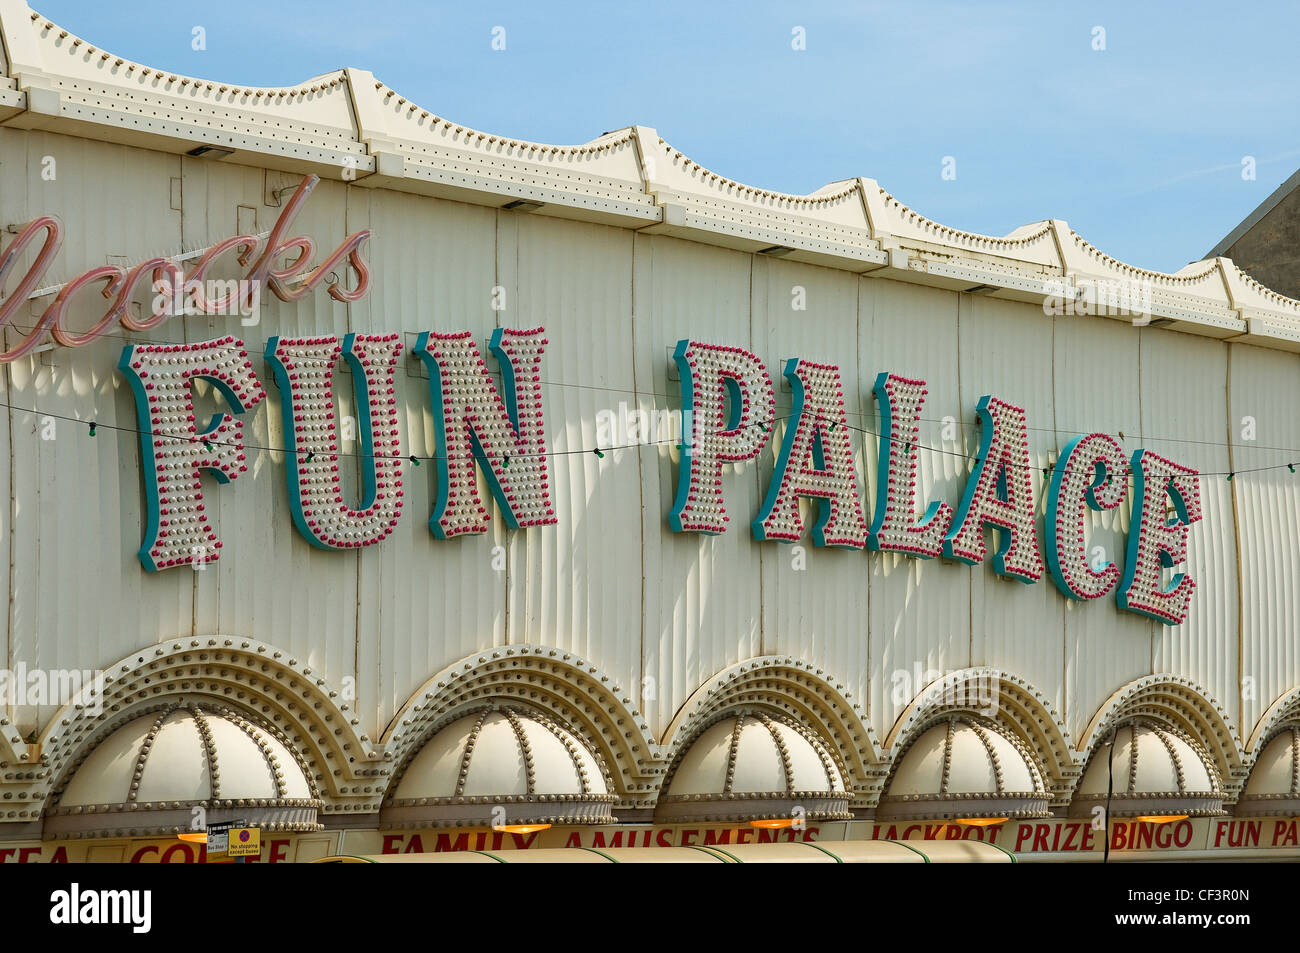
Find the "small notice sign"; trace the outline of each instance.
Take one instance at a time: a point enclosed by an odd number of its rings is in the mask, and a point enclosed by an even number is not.
[[[260,829],[253,827],[241,827],[228,830],[228,844],[226,851],[228,857],[256,856],[260,854]]]

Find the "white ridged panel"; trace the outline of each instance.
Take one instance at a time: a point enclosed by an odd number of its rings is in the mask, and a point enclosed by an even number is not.
[[[800,501],[806,536],[797,544],[753,543],[762,552],[762,654],[789,654],[824,668],[830,680],[846,683],[858,704],[865,702],[869,663],[867,628],[868,551],[814,546],[809,532],[815,516],[811,502]],[[792,395],[781,383],[785,359],[794,358],[839,365],[848,425],[862,428],[864,401],[871,400],[870,381],[865,381],[853,343],[857,337],[857,277],[842,272],[757,256],[754,263],[754,349],[765,361],[776,385],[778,418],[790,415]],[[774,428],[771,445],[758,460],[760,489],[765,496],[770,487],[775,458],[789,420]],[[849,437],[853,451],[859,494],[865,491],[862,457],[863,433],[850,430]],[[796,285],[804,290],[806,310],[792,310]],[[794,544],[802,550],[804,569],[793,569]],[[863,497],[863,515],[869,526],[870,512]],[[742,521],[746,533],[754,511]]]
[[[731,521],[726,533],[716,536],[671,532],[666,521],[676,491],[679,452],[669,444],[643,450],[643,524],[646,595],[643,650],[645,675],[653,680],[654,699],[647,697],[643,710],[655,735],[661,735],[682,703],[708,678],[729,665],[760,654],[760,550],[747,527],[761,500],[755,466],[724,467],[724,500]],[[654,398],[661,405],[680,410],[680,383],[666,378],[670,349],[682,338],[753,348],[750,326],[750,256],[661,236],[636,236],[633,347],[637,390],[666,396]]]
[[[548,343],[542,373],[551,479],[558,525],[510,533],[508,641],[556,645],[586,658],[630,692],[641,684],[642,560],[637,520],[642,505],[638,461],[658,448],[605,450],[603,459],[585,451],[598,446],[597,414],[604,409],[617,417],[621,401],[635,408],[637,397],[632,391],[632,233],[610,227],[548,220],[509,211],[499,213],[500,257],[518,261],[517,289],[500,318],[503,326],[521,328],[546,327]],[[620,446],[631,439],[615,435]]]
[[[1029,437],[1036,539],[1040,557],[1043,551],[1045,499],[1048,477],[1043,471],[1055,457],[1058,446],[1054,424],[1052,319],[1037,305],[999,301],[974,294],[960,297],[961,395],[967,441],[972,454],[978,451],[981,434],[974,422],[976,406],[983,395],[990,395],[1025,409]],[[972,567],[972,664],[1013,670],[1043,692],[1059,710],[1062,700],[1064,599],[1051,582],[1044,562],[1042,579],[1029,585],[994,573],[995,532],[984,530],[989,554],[981,565]]]
[[[918,467],[918,511],[934,499],[957,505],[967,472],[961,431],[951,440],[944,440],[943,416],[963,419],[958,387],[957,294],[896,282],[865,278],[860,279],[858,361],[863,373],[864,429],[880,433],[879,410],[868,396],[877,373],[887,371],[927,382],[929,392],[920,423],[920,446]],[[944,673],[970,666],[970,570],[962,564],[871,553],[869,563],[870,716],[879,737],[886,738],[900,713],[926,684],[926,672]],[[864,462],[870,485],[867,499],[871,508],[880,489],[876,484],[878,438],[864,439]]]
[[[1300,610],[1297,606],[1300,584],[1300,420],[1294,410],[1300,406],[1300,356],[1236,343],[1229,348],[1233,465],[1238,472],[1232,484],[1237,498],[1242,585],[1242,662],[1243,700],[1239,728],[1247,738],[1272,700],[1300,683]],[[1243,417],[1255,418],[1254,440],[1243,439]],[[1252,473],[1247,471],[1263,467],[1277,468]],[[1290,463],[1298,468],[1294,475],[1286,468]]]
[[[423,682],[449,664],[478,651],[505,643],[506,572],[493,569],[493,549],[507,543],[507,535],[492,497],[480,476],[478,493],[494,516],[487,536],[438,540],[428,526],[437,490],[434,461],[424,460],[420,467],[404,466],[404,505],[400,523],[389,541],[360,553],[357,664],[362,692],[377,691],[377,703],[363,708],[381,731],[393,714]],[[495,212],[433,199],[417,199],[386,191],[352,191],[348,229],[374,228],[370,257],[374,270],[371,293],[352,307],[357,330],[406,332],[397,388],[403,410],[400,422],[404,453],[428,456],[443,450],[435,446],[429,381],[417,359],[410,358],[414,332],[472,330],[486,362],[496,370],[486,342],[495,324],[490,291],[497,281],[494,258]]]
[[[248,471],[226,486],[204,477],[204,493],[224,550],[216,564],[195,573],[194,632],[238,638],[273,631],[277,648],[338,684],[353,674],[357,554],[328,553],[309,546],[295,531],[289,510],[283,454],[262,449],[246,450]],[[347,309],[319,291],[296,303],[265,301],[257,319],[237,315],[188,318],[183,322],[187,341],[201,341],[231,333],[246,342],[253,367],[269,398],[244,416],[244,441],[251,448],[285,446],[280,417],[281,397],[262,355],[269,337],[347,333]],[[255,234],[272,228],[282,209],[265,205],[263,172],[204,160],[184,159],[182,182],[185,248],[201,248],[246,229]],[[318,188],[285,237],[308,235],[316,241],[318,257],[333,247],[346,234],[341,190],[331,194]],[[228,409],[206,386],[195,386],[197,418]],[[230,255],[210,275],[216,279],[241,277],[243,271]],[[352,413],[351,400],[339,403],[340,416]],[[348,474],[347,458],[342,458],[341,471]]]
[[[1138,330],[1129,324],[1102,317],[1064,316],[1056,318],[1054,331],[1055,439],[1058,450],[1077,435],[1103,431],[1116,439],[1129,455],[1141,445]],[[1095,600],[1072,601],[1061,594],[1053,582],[1045,581],[1064,605],[1065,697],[1061,713],[1075,743],[1082,741],[1087,724],[1117,688],[1151,672],[1152,635],[1157,624],[1137,614],[1118,610],[1114,594]],[[1089,514],[1088,554],[1098,545],[1121,570],[1125,565],[1131,498],[1112,511]]]
[[[11,478],[18,459],[13,452],[14,413],[6,409],[0,409],[0,446],[8,456],[6,464],[0,467],[0,553],[12,554],[15,538],[12,534],[14,511],[10,495]],[[10,570],[0,582],[0,595],[3,599],[4,612],[0,614],[0,665],[12,670],[15,660],[12,655],[11,616],[14,606],[9,599],[13,567],[11,562]],[[12,405],[9,373],[0,373],[0,401]],[[4,179],[0,176],[0,220],[8,220],[12,210],[5,204],[3,188]],[[8,158],[5,147],[7,140],[0,139],[0,170]],[[8,702],[3,707],[4,716],[13,720],[15,716],[14,706]]]
[[[13,460],[10,662],[43,669],[96,669],[155,639],[191,629],[192,581],[180,573],[168,580],[148,577],[135,558],[142,530],[138,440],[135,435],[104,429],[92,440],[87,426],[55,419],[54,440],[43,440],[42,417],[10,411]],[[65,223],[65,244],[42,284],[59,282],[118,255],[137,259],[179,241],[179,216],[169,210],[167,179],[176,166],[173,158],[65,137],[33,133],[24,140],[6,138],[4,190],[27,195],[27,208],[12,207],[18,223],[45,212],[59,215]],[[133,403],[125,389],[118,386],[115,368],[124,337],[105,337],[74,354],[56,349],[9,364],[9,403],[54,414],[134,427]],[[85,329],[101,314],[93,292],[72,307],[71,327]],[[17,713],[24,732],[54,713],[55,706]],[[53,297],[43,297],[18,321],[30,326]],[[41,177],[46,168],[54,169],[54,179]],[[9,330],[10,346],[19,339]]]
[[[1239,719],[1237,570],[1230,485],[1222,475],[1200,479],[1203,519],[1192,526],[1187,541],[1188,559],[1183,569],[1199,583],[1190,603],[1187,621],[1179,626],[1156,625],[1153,644],[1154,671],[1179,673],[1199,683],[1235,720]],[[1164,330],[1146,328],[1141,334],[1141,363],[1143,446],[1203,473],[1227,473],[1229,461],[1226,446],[1228,415],[1226,400],[1227,345]]]
[[[1046,578],[1033,586],[995,580],[991,568],[805,547],[807,571],[792,573],[789,547],[754,542],[749,526],[767,489],[775,449],[724,476],[731,530],[716,539],[669,532],[665,518],[675,494],[678,452],[670,445],[553,458],[559,526],[508,533],[496,513],[487,537],[439,542],[426,527],[435,491],[433,462],[406,468],[406,507],[394,538],[358,554],[315,551],[292,528],[280,455],[251,451],[249,472],[227,486],[204,482],[224,551],[216,567],[145,574],[135,556],[143,529],[138,438],[59,421],[55,441],[42,441],[40,421],[15,412],[0,416],[0,444],[13,446],[0,486],[14,500],[0,533],[12,552],[6,662],[46,668],[95,668],[150,644],[190,635],[258,638],[311,668],[359,709],[362,730],[375,738],[418,686],[452,661],[509,641],[552,643],[587,657],[626,688],[660,734],[689,695],[721,668],[758,654],[787,653],[814,663],[851,687],[883,738],[917,689],[914,672],[991,664],[1027,678],[1060,707],[1076,739],[1101,702],[1123,684],[1150,671],[1171,671],[1204,684],[1247,732],[1273,698],[1300,682],[1294,599],[1300,580],[1300,475],[1244,471],[1290,460],[1265,446],[1299,447],[1300,358],[1097,318],[1047,318],[1036,308],[648,235],[323,182],[290,232],[315,238],[318,260],[353,230],[373,227],[371,294],[349,307],[318,291],[295,304],[270,301],[261,324],[244,327],[234,317],[175,320],[148,336],[153,341],[196,341],[229,332],[245,337],[270,400],[245,418],[248,443],[280,446],[279,395],[261,357],[268,336],[377,331],[446,330],[472,329],[481,346],[496,325],[548,327],[545,400],[551,450],[585,450],[596,442],[596,412],[636,400],[645,409],[680,409],[679,383],[667,380],[668,351],[683,336],[756,351],[778,382],[783,357],[838,362],[855,426],[879,431],[870,384],[881,370],[929,381],[922,442],[955,453],[921,452],[922,498],[958,502],[976,445],[975,401],[986,392],[1027,407],[1036,465],[1043,466],[1074,433],[1125,431],[1128,451],[1143,445],[1201,470],[1226,471],[1225,435],[1239,442],[1241,417],[1255,416],[1259,435],[1235,453],[1244,593],[1244,674],[1254,678],[1254,698],[1238,703],[1237,580],[1230,488],[1221,475],[1201,483],[1206,519],[1192,530],[1188,570],[1199,580],[1189,623],[1174,630],[1116,610],[1113,599],[1070,603]],[[252,230],[269,230],[280,210],[267,203],[268,178],[257,170],[37,133],[0,130],[0,225],[49,211],[63,215],[69,230],[51,284],[119,255],[132,264],[149,255],[199,247],[236,233],[241,215]],[[134,402],[114,369],[123,344],[140,336],[116,334],[79,350],[57,348],[7,367],[3,392],[13,404],[133,428]],[[406,452],[434,453],[428,379],[405,357],[398,381]],[[1095,538],[1122,565],[1128,507],[1096,520]],[[875,497],[876,437],[854,433],[868,519]],[[791,285],[807,288],[808,312],[789,310]],[[171,209],[171,179],[183,176],[184,211]],[[15,712],[25,732],[54,711]],[[951,414],[963,427],[945,444],[941,420]],[[493,285],[507,289],[506,311],[491,310]],[[493,546],[510,549],[506,569],[492,568]],[[653,677],[653,699],[635,692],[642,673]],[[54,181],[40,177],[47,154],[58,162]],[[200,393],[200,408],[222,409],[215,397]],[[1034,480],[1040,513],[1046,477]],[[1232,405],[1224,403],[1230,359]]]

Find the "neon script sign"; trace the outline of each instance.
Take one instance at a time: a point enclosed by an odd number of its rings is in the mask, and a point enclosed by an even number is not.
[[[315,254],[315,242],[306,236],[285,237],[320,179],[314,175],[304,178],[266,238],[243,234],[222,240],[209,248],[187,274],[175,258],[153,257],[128,269],[115,265],[96,266],[63,285],[27,335],[16,346],[0,354],[0,363],[10,362],[29,354],[50,339],[65,347],[82,347],[118,326],[130,331],[148,331],[180,315],[224,315],[251,312],[264,286],[284,302],[296,301],[310,294],[325,280],[331,297],[342,302],[358,301],[369,291],[369,268],[359,249],[373,234],[367,229],[351,234],[315,268],[307,271]],[[32,263],[10,295],[0,300],[0,330],[10,325],[15,315],[36,292],[62,244],[63,225],[57,216],[45,215],[26,224],[0,254],[0,292],[26,248],[43,232],[44,240]],[[80,333],[67,327],[69,303],[85,290],[103,282],[100,294],[112,304],[90,328]],[[207,296],[208,272],[217,261],[230,252],[247,272],[241,281],[220,283],[234,286],[222,297]],[[148,316],[135,317],[130,306],[143,281],[155,293]],[[346,259],[356,278],[350,291],[331,277],[333,269]],[[280,269],[274,265],[291,255],[292,259]]]
[[[1050,472],[1042,540],[1039,536],[1027,411],[989,394],[978,401],[979,449],[958,504],[918,500],[919,424],[928,393],[925,381],[881,372],[872,388],[881,416],[876,499],[870,522],[856,475],[839,366],[793,358],[782,368],[793,397],[770,483],[750,528],[755,540],[793,543],[809,535],[815,545],[981,564],[989,557],[985,529],[994,530],[993,570],[1029,585],[1048,575],[1069,599],[1094,600],[1114,593],[1118,607],[1172,625],[1184,622],[1196,583],[1177,567],[1185,561],[1189,526],[1202,518],[1197,472],[1141,448],[1128,457],[1111,436],[1096,432],[1071,439]],[[396,379],[402,345],[398,334],[271,338],[263,353],[280,396],[287,491],[295,530],[317,549],[344,550],[376,546],[392,534],[403,513],[405,463],[399,425]],[[438,539],[486,533],[492,517],[479,491],[480,476],[512,530],[555,524],[542,396],[545,330],[496,329],[488,345],[502,374],[499,388],[470,332],[421,332],[413,353],[428,369],[437,495],[428,525]],[[138,557],[149,572],[202,564],[219,558],[222,543],[206,512],[202,475],[226,484],[248,471],[241,417],[268,397],[244,341],[229,336],[194,344],[127,344],[117,365],[134,393],[144,472],[146,526]],[[146,331],[193,307],[206,314],[228,313],[263,282],[283,301],[298,300],[328,278],[332,298],[355,302],[369,290],[369,269],[359,250],[371,232],[354,232],[314,269],[312,239],[284,236],[317,182],[311,176],[300,185],[264,243],[256,235],[235,236],[211,246],[187,275],[173,259],[152,258],[128,270],[110,265],[92,269],[64,286],[30,333],[0,361],[13,361],[43,343],[47,334],[63,346],[80,347],[117,325]],[[754,459],[771,444],[777,423],[774,385],[761,358],[744,348],[684,340],[673,351],[681,379],[682,439],[677,491],[667,521],[676,533],[720,534],[728,528],[723,466]],[[0,328],[32,294],[59,247],[61,225],[50,215],[27,224],[0,257],[0,288],[23,251],[42,230],[46,240],[12,295],[0,301]],[[1132,514],[1124,569],[1091,563],[1086,545],[1089,513],[1117,509],[1131,495]],[[340,358],[350,373],[359,428],[358,453],[344,455],[333,386]],[[91,329],[80,334],[66,328],[67,302],[81,290],[100,281],[111,306]],[[209,266],[229,252],[248,270],[244,282],[222,299],[201,292]],[[196,417],[192,383],[209,381],[230,407],[201,426]],[[168,293],[147,318],[135,320],[127,309],[133,292],[146,276]],[[339,466],[351,456],[359,459],[361,498],[355,507],[345,499]],[[350,291],[329,274],[345,258],[356,275]],[[805,527],[799,500],[813,500],[814,522]]]

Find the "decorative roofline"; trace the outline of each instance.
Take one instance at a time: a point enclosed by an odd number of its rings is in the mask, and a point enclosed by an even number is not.
[[[405,98],[365,70],[345,67],[288,87],[244,87],[157,70],[101,50],[29,8],[25,0],[0,0],[0,127],[35,129],[183,155],[200,146],[215,147],[223,157],[200,159],[328,178],[362,188],[381,188],[498,208],[522,202],[531,214],[589,221],[954,291],[1040,304],[1054,298],[1073,302],[1098,285],[1122,288],[1141,285],[1146,309],[1138,321],[1122,310],[1120,320],[1300,353],[1300,303],[1258,284],[1225,257],[1209,258],[1169,274],[1124,263],[1097,249],[1060,219],[1031,223],[998,237],[943,226],[909,207],[866,177],[835,181],[808,195],[785,194],[740,183],[702,167],[646,126],[629,126],[576,145],[548,145],[483,132],[438,116]]]

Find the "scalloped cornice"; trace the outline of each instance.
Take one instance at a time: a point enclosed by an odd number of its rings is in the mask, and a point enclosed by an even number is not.
[[[1226,258],[1208,259],[1167,274],[1126,264],[1100,251],[1058,219],[1031,223],[998,238],[946,227],[909,208],[868,177],[837,181],[809,195],[791,195],[745,185],[702,167],[647,127],[629,126],[576,146],[547,145],[482,132],[430,113],[361,69],[346,68],[285,88],[242,87],[159,71],[104,51],[59,27],[20,0],[0,0],[0,125],[37,129],[180,154],[206,144],[234,151],[221,162],[320,176],[364,188],[382,188],[495,207],[521,203],[535,214],[596,222],[960,292],[1038,303],[1049,297],[1072,300],[1099,283],[1130,289],[1140,286],[1149,301],[1151,322],[1174,330],[1300,352],[1300,303],[1257,284]],[[1147,324],[1122,313],[1108,319]]]

